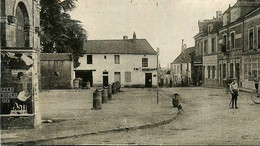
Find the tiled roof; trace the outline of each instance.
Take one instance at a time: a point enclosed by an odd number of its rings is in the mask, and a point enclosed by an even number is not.
[[[191,58],[190,53],[194,52],[195,51],[195,47],[191,47],[186,49],[172,62],[172,64],[187,63],[191,63]]]
[[[133,39],[129,39],[125,40],[87,40],[84,44],[84,52],[87,54],[141,54],[154,55],[158,54],[156,52],[148,42],[146,39],[136,39],[135,43],[134,41],[133,43]]]
[[[66,61],[64,60],[71,61],[72,59],[72,57],[70,53],[41,53],[40,56],[40,60],[43,61]]]

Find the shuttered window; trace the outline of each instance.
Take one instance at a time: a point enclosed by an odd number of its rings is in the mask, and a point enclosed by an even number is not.
[[[131,72],[125,72],[125,82],[131,82]]]

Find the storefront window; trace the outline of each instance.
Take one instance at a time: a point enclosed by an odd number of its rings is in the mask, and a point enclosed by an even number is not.
[[[2,52],[1,55],[1,110],[1,114],[31,114],[33,113],[32,98],[33,94],[32,93],[32,81],[33,61],[33,57],[32,53],[20,53],[6,52]]]

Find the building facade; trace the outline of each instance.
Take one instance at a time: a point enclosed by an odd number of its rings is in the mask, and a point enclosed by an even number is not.
[[[217,11],[216,16],[216,18],[214,18],[205,22],[206,28],[206,32],[203,38],[203,69],[203,82],[205,86],[214,86],[218,85],[218,79],[219,79],[217,74],[218,70],[218,54],[217,56],[218,50],[218,32],[219,28],[221,28],[223,24],[222,16],[220,11]]]
[[[199,21],[199,33],[196,35],[194,37],[196,48],[196,54],[202,52],[203,56],[201,60],[203,64],[202,71],[202,81],[204,85],[215,86],[227,86],[228,81],[233,78],[237,78],[239,85],[245,88],[253,88],[254,86],[253,77],[259,77],[259,50],[258,39],[260,35],[258,37],[259,18],[259,14],[260,0],[237,0],[236,4],[231,7],[231,6],[222,14],[218,10],[216,18]]]
[[[194,75],[194,70],[193,66],[192,57],[196,49],[194,48],[196,47],[192,47],[185,49],[185,46],[182,50],[181,54],[171,63],[171,75],[173,79],[173,85],[176,86],[186,86],[194,84],[192,76],[193,73]]]
[[[242,82],[242,87],[254,89],[254,83],[253,79],[256,77],[260,79],[260,8],[257,8],[257,9],[253,11],[246,16],[244,20],[244,47],[242,55]]]
[[[157,54],[151,46],[146,39],[136,39],[136,36],[134,32],[133,39],[128,39],[125,35],[123,40],[89,40],[85,42],[84,47],[85,51],[85,55],[79,59],[80,65],[79,67],[75,69],[75,74],[76,78],[82,78],[84,82],[90,81],[91,86],[106,86],[114,82],[119,81],[121,84],[121,86],[128,87],[157,87]]]
[[[74,74],[73,61],[72,55],[69,53],[43,53],[42,52],[40,62],[41,60],[41,74],[45,76],[41,76],[41,89],[67,89],[71,89],[73,86],[73,80],[75,76]]]
[[[39,33],[40,27],[40,0],[1,0],[0,5],[1,9],[0,13],[1,29],[1,128],[17,127],[22,128],[38,126],[41,122],[41,117],[38,108],[39,85],[38,80],[40,73],[39,61],[40,43]]]

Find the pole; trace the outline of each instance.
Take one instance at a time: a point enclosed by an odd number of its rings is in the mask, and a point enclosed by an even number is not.
[[[159,82],[159,74],[158,61],[159,52],[159,48],[157,48],[157,105],[159,102],[159,94],[158,96],[159,92],[158,94]]]

